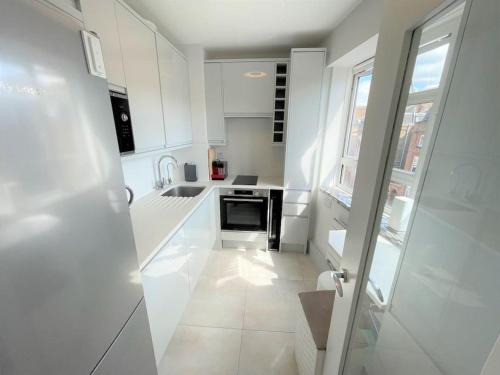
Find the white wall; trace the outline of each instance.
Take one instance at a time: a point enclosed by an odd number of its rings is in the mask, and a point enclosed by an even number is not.
[[[328,175],[331,179],[338,171],[339,166],[338,162],[342,152],[349,103],[345,101],[350,91],[351,68],[374,55],[382,14],[383,0],[365,0],[342,22],[331,33],[320,46],[327,48],[327,71],[325,75],[325,87],[329,88],[328,96],[322,109],[324,121],[322,125],[321,136],[323,142],[317,184],[318,188]],[[338,260],[328,244],[328,232],[333,228],[335,219],[348,224],[350,211],[322,192],[316,191],[313,198],[310,233],[310,251],[316,260],[327,255],[334,264],[338,266]],[[323,148],[327,148],[328,152],[323,152]],[[312,253],[320,251],[321,255]]]
[[[204,91],[204,67],[205,53],[203,47],[199,45],[185,45],[179,47],[189,61],[191,107],[193,135],[193,145],[190,147],[170,152],[165,151],[131,158],[122,159],[122,166],[126,184],[134,190],[135,198],[138,199],[151,192],[156,180],[156,167],[157,161],[162,154],[172,154],[179,162],[179,169],[174,172],[173,181],[183,181],[184,177],[183,164],[187,162],[197,164],[198,181],[208,181],[208,145],[206,129],[206,107]],[[166,161],[162,164],[163,168],[163,176],[166,176]]]
[[[328,48],[327,65],[335,61],[353,49],[354,47],[359,45],[378,33],[381,23],[383,7],[383,0],[364,0],[360,5],[353,10],[345,20],[341,22],[325,40],[321,44],[322,47]]]
[[[228,161],[228,165],[229,175],[246,174],[251,174],[270,177],[282,177],[284,169],[284,146],[272,146],[272,118],[226,118],[226,135],[227,139],[226,146],[219,146],[215,148],[217,152],[217,157],[224,156],[222,159]]]

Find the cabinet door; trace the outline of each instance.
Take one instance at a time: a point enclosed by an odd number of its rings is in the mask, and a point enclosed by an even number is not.
[[[288,106],[289,110],[288,117],[284,181],[287,188],[307,191],[312,189],[318,140],[319,117],[325,54],[323,50],[309,52],[305,51],[293,51],[291,59],[289,102]]]
[[[222,75],[222,64],[218,63],[205,63],[205,85],[206,105],[207,127],[208,144],[218,145],[225,144],[226,140],[224,115],[223,104]]]
[[[188,255],[188,263],[190,287],[191,291],[193,291],[205,266],[211,251],[214,245],[216,228],[215,225],[215,216],[214,195],[212,192],[192,215],[184,226],[185,232]]]
[[[160,78],[166,143],[167,147],[173,147],[191,144],[192,140],[191,115],[190,92],[189,71],[187,59],[179,53],[162,35],[156,34]]]
[[[124,375],[157,375],[157,370],[153,351],[147,313],[144,301],[142,301],[137,308],[115,341],[107,352],[102,360],[92,373],[94,375],[113,375],[117,374]]]
[[[125,87],[126,83],[123,65],[123,59],[121,50],[115,11],[114,0],[81,0],[81,5],[86,29],[95,32],[100,38],[108,82],[120,86]]]
[[[275,68],[276,64],[273,62],[233,62],[222,64],[223,80],[224,106],[224,112],[226,116],[271,116],[274,108]],[[262,73],[262,76],[257,74]]]
[[[123,61],[127,86],[136,152],[148,151],[164,147],[165,143],[158,65],[155,37],[153,32],[127,9],[119,3],[115,3],[123,57]]]
[[[293,216],[284,216],[282,222],[282,231],[281,242],[291,244],[296,244],[305,245],[307,241],[308,233],[309,219],[305,217]]]
[[[175,235],[153,259],[142,272],[142,278],[144,293],[150,324],[154,350],[157,363],[161,360],[178,323],[189,300],[190,293],[185,239],[182,228]]]

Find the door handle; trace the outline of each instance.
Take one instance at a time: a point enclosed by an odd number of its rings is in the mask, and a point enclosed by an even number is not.
[[[343,289],[341,280],[342,278],[344,282],[347,282],[347,270],[345,269],[341,269],[341,271],[337,271],[329,259],[327,259],[327,263],[331,271],[330,270],[330,275],[334,281],[338,296],[343,297]]]
[[[129,192],[128,203],[129,207],[131,205],[134,199],[134,193],[133,191],[129,186],[125,185],[125,189]]]

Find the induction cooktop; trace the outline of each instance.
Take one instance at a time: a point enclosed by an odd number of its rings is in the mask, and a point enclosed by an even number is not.
[[[256,185],[258,180],[258,176],[244,175],[238,175],[233,182],[232,185]]]

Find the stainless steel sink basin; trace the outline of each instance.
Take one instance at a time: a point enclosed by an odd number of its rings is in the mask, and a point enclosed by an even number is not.
[[[205,188],[204,186],[176,186],[163,193],[162,196],[167,197],[195,197],[201,193]]]

